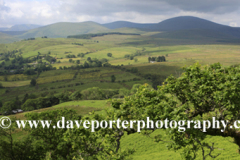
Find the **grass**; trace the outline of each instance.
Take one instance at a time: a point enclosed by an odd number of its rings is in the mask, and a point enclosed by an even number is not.
[[[34,113],[32,112],[39,113],[47,111],[62,109],[66,108],[69,109],[74,109],[78,115],[85,115],[89,113],[90,112],[95,111],[99,111],[110,107],[110,105],[107,100],[84,100],[80,101],[74,101],[66,102],[50,107],[37,110],[26,112],[20,113],[13,115],[8,116],[11,118],[15,117],[17,119],[25,120],[25,119],[24,115],[28,113]],[[1,115],[0,117],[2,117]]]
[[[150,160],[166,159],[170,160],[181,159],[181,154],[182,150],[179,150],[176,152],[172,150],[168,150],[166,146],[166,145],[170,143],[170,140],[166,134],[164,130],[155,130],[150,136],[151,138],[150,138],[139,133],[137,133],[129,135],[124,135],[123,139],[121,141],[121,145],[122,149],[126,149],[128,148],[135,149],[135,153],[134,154],[130,156],[133,160],[145,160],[152,159]],[[206,136],[208,137],[204,140],[207,142],[212,143],[210,142],[215,142],[215,146],[216,148],[213,155],[215,155],[219,153],[222,153],[216,159],[220,160],[227,159],[232,159],[236,160],[240,158],[240,156],[238,152],[238,147],[236,144],[232,143],[233,139],[229,137],[213,136]],[[156,142],[152,139],[156,134],[161,134],[162,136],[163,141],[158,143]],[[198,160],[202,159],[202,155],[201,150],[196,154],[198,154],[197,158]],[[207,159],[213,159],[208,157]]]
[[[26,93],[30,94],[34,94],[38,96],[38,97],[43,95],[52,94],[69,91],[70,92],[88,89],[86,88],[98,87],[102,89],[116,89],[125,88],[130,89],[135,82],[143,84],[146,83],[151,83],[147,80],[145,80],[138,76],[134,74],[128,72],[124,72],[119,69],[110,68],[102,67],[97,68],[80,69],[79,71],[75,70],[54,70],[50,71],[42,72],[37,79],[37,86],[35,87],[29,86],[31,80],[24,81],[20,83],[21,81],[6,82],[2,81],[0,83],[2,83],[4,87],[9,87],[5,89],[0,89],[0,96],[0,100],[3,102],[9,101],[16,98],[18,96],[21,100]],[[111,75],[116,75],[116,83],[111,83]],[[140,82],[134,81],[133,82],[133,78],[137,78],[142,80]],[[74,79],[74,74],[78,72],[78,75]],[[132,80],[132,84],[125,84]],[[118,83],[119,80],[122,83]],[[8,92],[4,91],[8,89]],[[97,72],[94,71],[97,70]]]
[[[27,86],[28,85],[29,87],[30,83],[30,80],[25,80],[27,81],[11,81],[13,82],[0,81],[0,83],[1,83],[3,87],[14,87]]]

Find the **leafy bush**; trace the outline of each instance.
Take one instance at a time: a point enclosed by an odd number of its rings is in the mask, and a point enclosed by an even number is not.
[[[103,90],[97,87],[92,87],[94,88],[89,88],[85,90],[81,91],[82,97],[82,99],[87,100],[101,100],[105,99],[105,96],[103,91],[101,91]]]
[[[77,92],[72,93],[69,98],[72,100],[81,100],[82,96],[81,92],[79,91],[75,91]]]

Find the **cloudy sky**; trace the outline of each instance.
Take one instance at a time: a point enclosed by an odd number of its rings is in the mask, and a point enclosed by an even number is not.
[[[179,16],[194,16],[210,20],[214,22],[236,27],[240,27],[240,0],[0,0],[0,27],[10,27],[16,24],[34,24],[45,25],[57,22],[73,22],[94,21],[100,23],[104,23],[122,20],[141,23],[156,23],[169,18]]]

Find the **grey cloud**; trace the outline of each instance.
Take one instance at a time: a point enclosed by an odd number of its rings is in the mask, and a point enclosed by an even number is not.
[[[0,12],[6,11],[6,12],[10,11],[10,8],[5,5],[5,3],[0,1]]]
[[[75,0],[74,6],[73,3],[68,3],[66,0],[66,3],[62,4],[61,8],[59,9],[65,12],[69,12],[79,14],[84,14],[100,16],[104,16],[119,12],[136,12],[146,14],[152,14],[154,15],[161,14],[169,12],[176,12],[180,10],[171,6],[165,2],[163,1],[142,1],[134,0],[128,1],[124,0],[120,1],[104,0],[101,1],[97,0],[79,1]]]
[[[238,9],[239,9],[240,1],[238,0],[201,0],[197,1],[189,0],[180,0],[182,1],[176,0],[163,0],[165,1],[171,5],[175,6],[183,10],[189,11],[204,12],[215,13],[219,14],[223,14],[228,12],[232,12]]]
[[[129,12],[129,11],[147,14],[153,14],[153,15],[166,13],[171,12],[178,12],[179,10],[188,11],[211,13],[222,14],[235,11],[239,9],[240,1],[238,0],[201,0],[197,1],[193,0],[130,0],[114,0],[116,1],[108,0],[91,0],[85,1],[73,0],[69,4],[68,1],[63,2],[62,9],[66,11],[70,11],[79,14],[86,13],[89,15],[104,15],[111,14],[117,12]]]
[[[195,0],[113,0],[51,0],[45,1],[37,0],[33,1],[9,0],[10,1],[5,0],[6,4],[5,5],[4,0],[0,0],[0,21],[2,26],[26,23],[32,23],[45,25],[61,21],[75,22],[91,20],[96,22],[103,23],[120,20],[125,20],[144,23],[160,22],[165,19],[177,16],[186,15],[190,15],[208,19],[217,22],[227,24],[234,23],[239,20],[239,12],[240,0],[201,0],[197,1]],[[38,7],[42,5],[42,9]],[[21,17],[18,13],[22,13]],[[49,12],[49,16],[45,14]],[[231,21],[229,17],[233,17]],[[225,20],[222,19],[226,16]],[[34,8],[31,10],[28,8]]]

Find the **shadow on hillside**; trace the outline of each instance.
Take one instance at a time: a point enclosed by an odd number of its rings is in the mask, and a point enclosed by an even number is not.
[[[130,66],[126,66],[126,68],[133,68],[131,67],[137,68],[139,73],[142,75],[154,75],[167,77],[171,75],[176,76],[174,77],[178,77],[182,74],[183,70],[182,67],[178,66],[172,66],[164,64],[166,62],[158,62],[154,63],[150,63],[141,65]],[[194,64],[194,63],[195,62],[191,63]]]
[[[212,45],[216,44],[225,45],[231,45],[229,44],[235,45],[239,45],[240,43],[240,39],[231,37],[229,36],[220,36],[212,35],[209,33],[202,34],[198,33],[196,34],[190,33],[186,33],[182,31],[180,32],[181,31],[177,32],[166,32],[155,34],[150,36],[144,37],[137,39],[132,39],[132,41],[130,42],[120,43],[120,45],[143,45],[152,44],[158,46],[166,46],[185,45]]]

